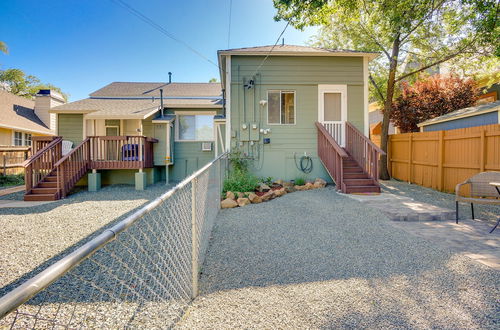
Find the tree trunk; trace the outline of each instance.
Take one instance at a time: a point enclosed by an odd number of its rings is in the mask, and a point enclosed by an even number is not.
[[[387,88],[384,106],[383,115],[382,129],[381,136],[381,148],[386,154],[381,156],[380,179],[385,180],[390,179],[388,168],[388,160],[387,156],[388,148],[388,134],[390,119],[390,115],[392,110],[392,106],[393,98],[395,90],[395,81],[398,62],[399,49],[400,45],[400,37],[398,33],[393,43],[393,47],[390,61],[389,74],[387,85]]]

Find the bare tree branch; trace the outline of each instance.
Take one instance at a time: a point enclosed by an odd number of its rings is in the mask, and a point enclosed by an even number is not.
[[[377,93],[381,98],[385,104],[385,98],[380,88],[376,82],[371,74],[369,76],[370,81],[374,87],[377,92]]]

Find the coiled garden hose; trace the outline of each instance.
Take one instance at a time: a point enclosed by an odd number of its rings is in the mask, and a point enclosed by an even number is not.
[[[306,174],[311,173],[313,169],[313,162],[311,157],[306,155],[300,157],[299,162],[298,164],[297,162],[296,155],[294,152],[294,161],[297,168],[302,172]]]

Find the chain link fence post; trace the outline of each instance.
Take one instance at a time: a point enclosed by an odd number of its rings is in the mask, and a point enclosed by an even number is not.
[[[198,239],[196,215],[196,191],[198,179],[194,178],[191,185],[191,221],[192,233],[191,237],[192,253],[192,261],[191,259],[192,267],[192,299],[196,298],[198,291],[198,254],[197,243]]]

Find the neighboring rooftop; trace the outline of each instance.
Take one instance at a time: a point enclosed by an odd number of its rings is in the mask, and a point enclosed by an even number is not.
[[[291,45],[283,44],[285,45],[278,45],[274,46],[272,45],[252,47],[238,48],[223,50],[218,50],[218,55],[267,55],[272,51],[272,55],[291,55],[298,56],[296,55],[307,56],[367,56],[371,59],[375,58],[380,54],[377,52],[366,52],[353,50],[335,49],[331,49],[307,46]]]
[[[51,135],[53,134],[34,112],[34,101],[23,97],[18,96],[4,90],[0,90],[0,127],[5,128],[36,133]]]
[[[176,83],[154,82],[114,82],[90,94],[89,98],[54,107],[50,112],[63,113],[89,113],[86,118],[91,119],[105,118],[110,119],[114,118],[119,119],[145,119],[157,112],[160,108],[160,89],[163,89],[163,99],[164,107],[171,108],[222,108],[222,93],[220,83]]]
[[[424,126],[441,122],[443,122],[460,118],[472,116],[495,111],[500,111],[500,101],[495,101],[497,102],[493,102],[476,106],[460,109],[438,117],[419,123],[418,126]]]
[[[114,82],[90,94],[90,98],[105,97],[160,97],[160,89],[163,89],[163,93],[164,97],[216,97],[222,97],[221,83],[177,83],[155,82]]]

